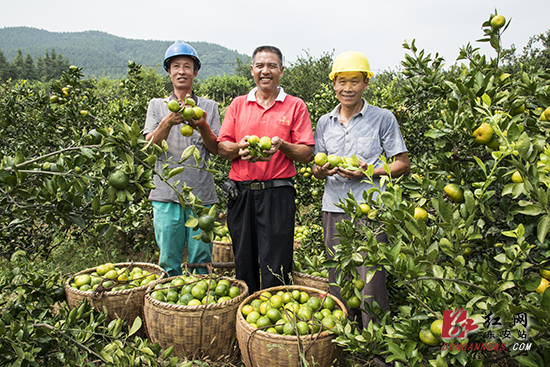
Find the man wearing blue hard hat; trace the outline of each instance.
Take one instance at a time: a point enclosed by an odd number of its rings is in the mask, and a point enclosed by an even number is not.
[[[192,87],[201,65],[197,52],[192,46],[178,40],[165,51],[164,66],[170,77],[173,87],[173,94],[167,98],[154,98],[149,103],[144,131],[146,139],[160,146],[164,139],[170,148],[158,158],[154,169],[160,173],[168,160],[178,161],[186,148],[194,144],[202,157],[201,167],[205,168],[211,154],[217,154],[217,135],[220,129],[220,119],[216,102],[199,97],[194,93]],[[187,246],[189,263],[204,263],[211,262],[212,254],[212,244],[191,238],[201,232],[185,227],[185,223],[193,213],[190,208],[181,206],[174,190],[157,176],[155,176],[155,187],[148,196],[153,206],[155,237],[160,250],[159,265],[171,276],[183,274],[181,264],[185,246]],[[168,180],[172,184],[178,180],[177,190],[180,191],[184,184],[194,189],[193,194],[200,198],[203,206],[208,207],[218,202],[213,175],[205,170],[186,167],[184,171]],[[171,112],[166,104],[173,99],[185,101],[188,96],[192,98],[197,106],[204,110],[204,116],[198,120],[185,120],[180,112]],[[179,131],[183,123],[189,123],[194,129],[191,136],[185,136]],[[192,156],[185,164],[196,165]],[[181,167],[180,163],[170,163],[171,168]],[[196,272],[205,273],[207,269],[199,268]]]

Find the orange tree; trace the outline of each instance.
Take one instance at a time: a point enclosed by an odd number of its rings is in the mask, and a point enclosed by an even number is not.
[[[422,131],[424,153],[411,154],[413,164],[410,178],[386,179],[386,190],[371,189],[364,198],[372,208],[368,215],[373,221],[362,222],[360,209],[353,195],[339,204],[352,219],[337,226],[341,239],[334,261],[327,261],[326,265],[336,268],[338,285],[346,288],[345,276],[357,277],[355,267],[359,264],[386,269],[389,279],[391,310],[385,313],[364,299],[360,308],[377,316],[381,323],[372,323],[360,331],[345,325],[337,341],[349,351],[369,354],[383,354],[397,365],[482,366],[508,357],[525,366],[550,365],[548,325],[550,314],[550,291],[544,291],[550,265],[548,232],[550,228],[549,183],[550,160],[549,127],[546,109],[550,106],[550,72],[522,64],[516,74],[505,73],[499,63],[502,56],[501,35],[509,25],[491,26],[493,14],[483,25],[484,36],[480,41],[489,42],[498,56],[488,59],[469,44],[461,49],[459,59],[467,62],[447,70],[442,69],[443,60],[418,50],[413,41],[404,45],[411,53],[403,62],[405,81],[400,99],[394,106],[407,105],[406,123],[401,124],[405,138]],[[472,331],[463,337],[452,328],[448,339],[441,339],[435,320],[444,320],[445,312],[463,308],[468,318],[447,319],[447,326],[457,324]],[[424,221],[413,216],[416,206],[428,210],[428,219]],[[377,243],[373,238],[381,229],[389,235],[388,243]],[[517,322],[526,316],[527,324]]]
[[[83,84],[81,68],[73,66],[47,88],[32,87],[25,81],[3,83],[0,87],[2,115],[0,121],[4,144],[0,155],[0,254],[7,256],[19,249],[34,255],[47,255],[52,248],[70,237],[96,241],[104,236],[111,236],[129,212],[132,217],[131,205],[141,205],[149,190],[153,187],[154,164],[166,146],[152,146],[144,139],[141,131],[148,100],[153,96],[164,95],[164,85],[151,83],[145,79],[140,66],[130,62],[127,80],[123,81],[122,98],[105,98],[100,100]],[[189,147],[181,157],[174,157],[186,167],[199,165],[200,157],[195,147]],[[192,188],[186,188],[178,194],[181,202],[197,208],[197,217],[201,208],[199,199],[192,194]],[[177,173],[166,165],[161,177],[165,180]]]

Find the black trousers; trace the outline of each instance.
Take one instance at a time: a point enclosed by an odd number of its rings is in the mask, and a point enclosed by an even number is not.
[[[256,291],[289,283],[289,274],[292,269],[295,212],[296,208],[294,188],[288,186],[261,190],[242,190],[237,200],[228,200],[228,218],[227,222],[233,244],[236,266],[236,278],[245,281],[251,294]]]
[[[361,278],[365,281],[365,286],[361,293],[364,296],[371,296],[365,300],[369,303],[374,299],[383,310],[389,310],[389,299],[386,284],[386,274],[384,268],[376,272],[370,282],[366,284],[366,275],[370,267],[361,266],[356,268]],[[335,225],[345,219],[351,219],[344,213],[323,212],[323,225],[326,247],[331,251],[327,251],[327,258],[332,259],[330,252],[334,252],[334,247],[339,244],[338,234]],[[346,301],[342,299],[340,292],[340,288],[336,286],[330,286],[330,293],[340,299],[346,306],[349,318],[358,322],[359,328],[367,327],[372,317],[370,314],[361,311],[360,308],[354,309],[349,308]],[[329,269],[329,283],[334,283],[336,279],[335,268]],[[387,242],[387,235],[384,232],[376,237],[378,242]]]

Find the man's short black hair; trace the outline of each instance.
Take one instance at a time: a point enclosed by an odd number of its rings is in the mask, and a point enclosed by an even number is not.
[[[283,65],[283,57],[282,53],[277,47],[264,45],[266,46],[260,46],[255,49],[252,55],[252,63],[254,64],[255,57],[257,53],[262,52],[268,52],[273,53],[277,55],[279,60],[279,67],[280,69]]]

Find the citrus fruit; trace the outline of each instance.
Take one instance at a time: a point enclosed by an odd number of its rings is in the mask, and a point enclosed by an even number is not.
[[[183,124],[180,129],[180,132],[183,136],[188,137],[192,135],[194,131],[194,130],[191,126],[187,124]]]
[[[193,119],[198,120],[199,120],[204,116],[204,112],[200,107],[196,106],[194,108],[193,106],[194,114]]]
[[[331,329],[336,325],[334,317],[330,316],[327,316],[321,320],[322,325],[327,329]]]
[[[543,268],[539,269],[539,274],[543,277],[548,280],[550,280],[550,270],[546,269],[541,269]]]
[[[170,101],[169,101],[167,105],[168,109],[172,112],[178,112],[180,109],[180,105],[178,101],[179,100],[174,99]]]
[[[303,321],[301,321],[297,323],[296,326],[300,335],[306,335],[310,333],[310,331],[309,327],[307,323]]]
[[[257,327],[260,328],[265,327],[271,325],[272,325],[271,321],[268,316],[263,316],[259,318],[258,318],[256,322]]]
[[[321,152],[320,152],[315,155],[314,160],[315,164],[320,167],[324,166],[328,161],[328,158],[326,154]]]
[[[254,325],[261,316],[257,311],[251,311],[246,318],[246,321],[250,324],[254,323]]]
[[[158,301],[163,302],[165,301],[165,297],[163,292],[159,290],[155,290],[150,294],[151,298],[152,298]]]
[[[195,299],[201,300],[205,297],[206,293],[206,290],[202,286],[197,284],[192,288],[191,293]]]
[[[238,297],[240,295],[240,291],[239,287],[235,286],[231,286],[233,287],[230,287],[228,295],[229,297],[234,298]]]
[[[363,280],[358,278],[357,278],[353,280],[353,283],[356,289],[360,292],[364,289],[365,284]]]
[[[79,275],[75,277],[74,282],[78,288],[84,285],[88,285],[91,283],[91,279],[90,275],[86,274],[82,274],[84,275]]]
[[[328,163],[330,164],[329,168],[332,169],[333,169],[340,166],[343,163],[342,158],[336,155],[328,155],[327,160],[328,158]]]
[[[335,309],[335,302],[333,298],[328,296],[326,296],[323,300],[322,304],[324,309],[333,310]]]
[[[347,301],[348,306],[351,308],[357,308],[360,306],[361,302],[361,301],[358,297],[354,295],[355,296],[351,296]]]
[[[104,264],[102,264],[97,267],[96,271],[99,276],[102,276],[106,274],[109,270],[108,266]]]
[[[543,114],[546,119],[546,121],[550,121],[550,107],[547,107],[542,114]]]
[[[194,298],[192,299],[188,302],[187,306],[197,306],[202,305],[201,301],[197,299]]]
[[[318,310],[321,306],[321,300],[317,297],[310,297],[307,302],[306,304],[313,310]]]
[[[516,170],[511,176],[511,179],[513,183],[520,183],[524,182],[524,180],[520,172]]]
[[[108,272],[104,274],[104,277],[109,279],[113,279],[117,278],[119,274],[118,273],[117,271],[113,269],[114,270],[109,270]]]
[[[290,322],[288,322],[284,324],[283,330],[283,334],[286,335],[296,335],[295,328],[294,330],[294,325]]]
[[[125,172],[121,170],[116,170],[110,174],[108,181],[110,185],[114,188],[118,190],[121,190],[127,187],[129,183],[129,178]]]
[[[272,145],[272,143],[271,138],[267,136],[263,136],[259,141],[260,147],[263,150],[267,150],[271,149]]]
[[[426,210],[420,207],[416,207],[414,213],[414,218],[418,220],[425,221],[427,220],[428,216],[428,214]]]
[[[420,331],[419,336],[420,340],[424,343],[430,346],[436,346],[440,343],[439,342],[435,336],[434,336],[430,330],[430,329],[425,328]]]
[[[195,112],[194,107],[185,107],[182,111],[181,113],[183,118],[187,120],[194,118],[195,114]]]
[[[539,294],[542,294],[550,284],[549,280],[548,280],[545,278],[541,278],[540,284],[539,285],[536,289],[535,291]]]
[[[480,125],[472,134],[475,138],[476,143],[481,144],[485,144],[483,145],[490,143],[493,138],[494,132],[494,131],[490,124],[485,122]]]
[[[266,315],[268,317],[272,324],[276,323],[282,317],[280,311],[277,309],[275,308],[271,308],[267,310]]]
[[[360,206],[362,214],[365,215],[367,215],[371,209],[369,205],[365,203],[362,203],[358,206]]]
[[[260,140],[258,136],[256,135],[250,135],[247,141],[250,145],[256,145],[260,143]]]
[[[459,185],[452,183],[454,184],[449,184],[445,186],[444,190],[451,200],[452,200],[459,203],[464,201],[464,193],[462,187],[461,189]]]
[[[196,105],[196,104],[193,98],[189,97],[188,96],[185,100],[185,105],[193,107],[197,106]]]
[[[437,337],[440,337],[442,333],[442,331],[443,321],[440,319],[436,319],[438,320],[433,321],[430,327],[430,330],[433,335]]]
[[[215,291],[216,295],[221,297],[226,296],[227,296],[229,292],[229,288],[224,284],[220,284],[216,286]]]
[[[273,295],[270,300],[271,305],[276,309],[281,309],[279,308],[283,307],[283,297],[279,295]]]
[[[198,221],[198,225],[201,230],[206,231],[212,230],[213,226],[214,226],[215,218],[209,214],[205,214],[200,217]]]
[[[506,21],[504,16],[500,15],[496,15],[491,19],[490,24],[493,29],[499,29],[504,25]]]

